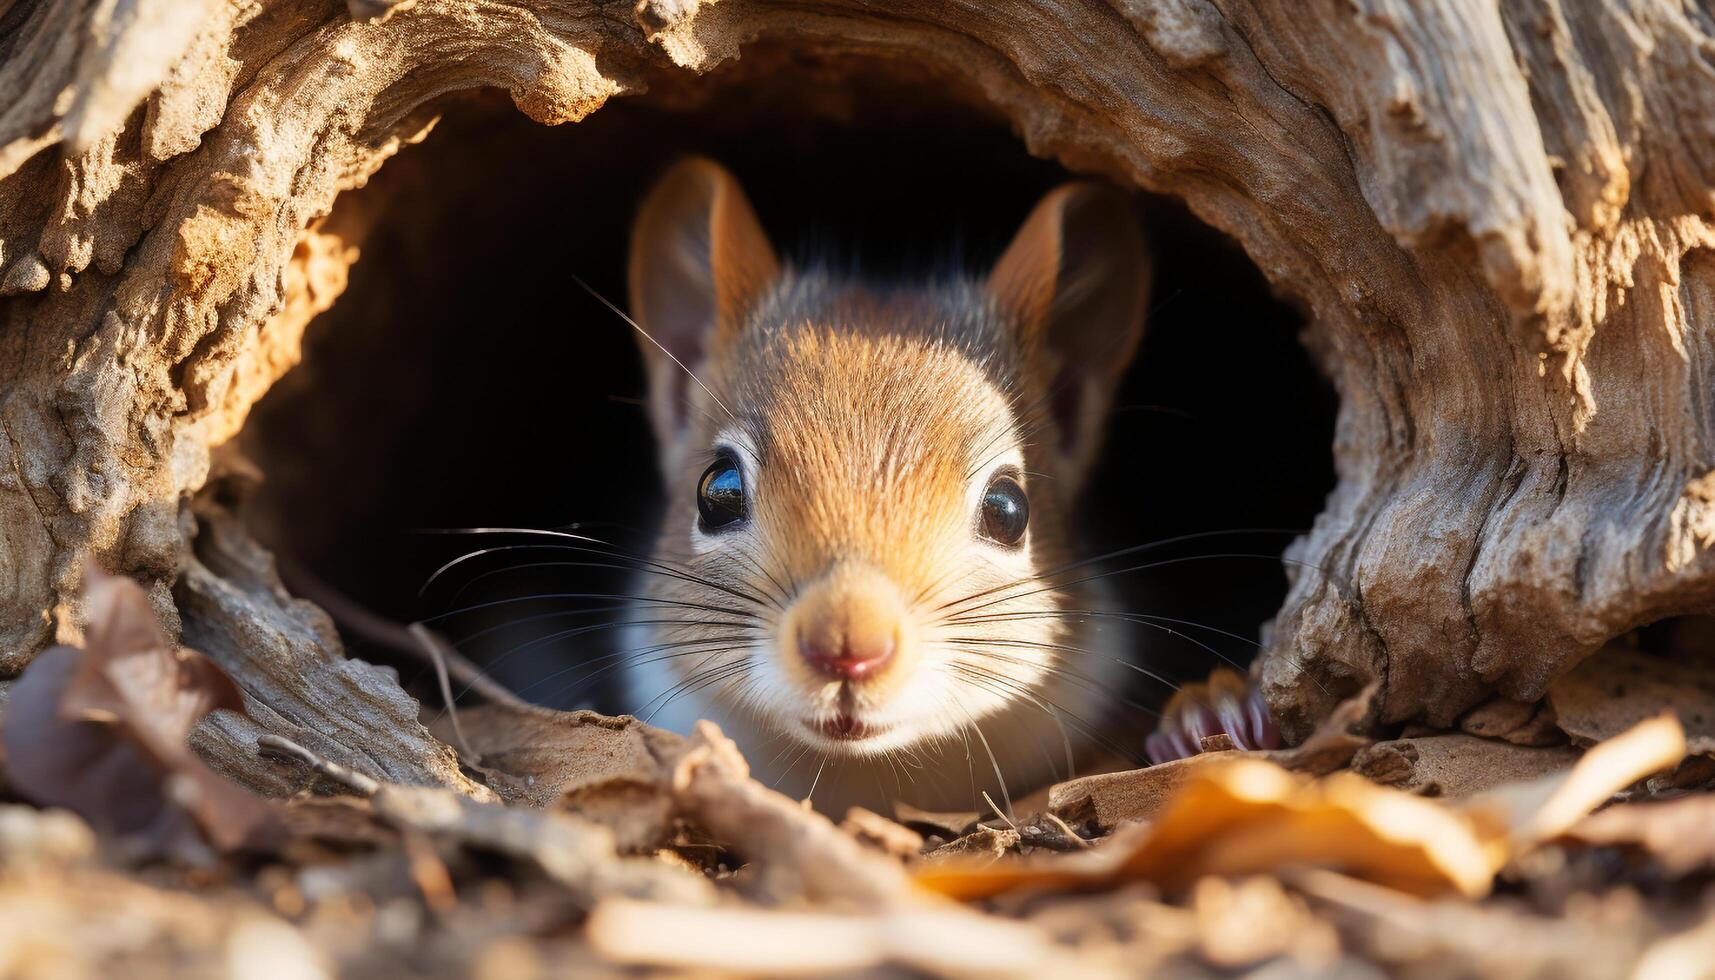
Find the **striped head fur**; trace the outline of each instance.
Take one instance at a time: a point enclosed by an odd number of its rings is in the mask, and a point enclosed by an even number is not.
[[[1067,726],[1098,724],[1123,650],[1105,649],[1070,612],[1097,602],[1059,571],[1075,561],[1070,511],[1097,451],[1110,399],[1141,333],[1148,287],[1147,257],[1128,200],[1090,182],[1065,185],[1044,197],[986,278],[888,286],[781,263],[734,177],[711,161],[693,158],[670,169],[647,198],[637,219],[629,264],[630,300],[648,367],[649,403],[667,501],[652,560],[674,573],[655,574],[633,619],[649,633],[629,672],[638,701],[672,728],[709,716],[735,735],[762,776],[815,787],[818,806],[875,801],[868,773],[881,770],[883,795],[969,803],[972,768],[1016,788],[1043,776],[1043,732],[1058,751]]]

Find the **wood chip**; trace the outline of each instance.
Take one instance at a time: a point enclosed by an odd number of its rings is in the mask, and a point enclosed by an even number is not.
[[[1498,739],[1524,746],[1548,746],[1566,742],[1566,735],[1558,728],[1553,710],[1545,703],[1528,703],[1497,697],[1471,710],[1459,720],[1460,729],[1468,734],[1485,738]]]
[[[852,807],[840,825],[841,829],[868,847],[899,860],[915,859],[921,854],[924,842],[922,835],[913,830],[862,807]]]

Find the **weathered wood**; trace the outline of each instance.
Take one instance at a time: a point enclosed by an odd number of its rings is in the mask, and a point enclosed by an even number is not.
[[[693,76],[740,57],[751,42],[903,62],[972,85],[1013,121],[1029,149],[1079,170],[1183,198],[1199,216],[1235,237],[1274,285],[1311,312],[1306,338],[1342,399],[1335,448],[1339,482],[1315,528],[1290,553],[1323,569],[1298,572],[1260,674],[1289,731],[1302,733],[1341,696],[1381,677],[1383,718],[1448,722],[1495,691],[1522,702],[1617,632],[1715,599],[1715,227],[1715,18],[1697,4],[1623,6],[1596,0],[1406,3],[1395,0],[1079,0],[1051,5],[1015,0],[919,4],[645,1],[635,10],[584,2],[438,0],[354,5],[294,0],[218,3],[17,0],[0,6],[0,425],[0,672],[13,673],[56,632],[73,632],[76,572],[88,557],[150,583],[165,614],[173,580],[190,582],[187,617],[230,618],[264,585],[239,578],[220,588],[189,560],[180,503],[206,481],[209,451],[237,431],[249,406],[294,359],[304,322],[337,293],[348,241],[318,225],[334,202],[432,124],[432,100],[448,92],[496,86],[540,123],[573,122],[665,73]]]

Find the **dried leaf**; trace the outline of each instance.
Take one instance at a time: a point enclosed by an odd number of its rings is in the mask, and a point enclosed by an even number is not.
[[[1508,839],[1515,850],[1557,836],[1625,788],[1651,774],[1673,766],[1684,757],[1687,745],[1683,728],[1672,714],[1663,714],[1641,722],[1617,736],[1592,747],[1571,770],[1529,782],[1502,787],[1469,800],[1464,809],[1486,825],[1485,832]]]
[[[1106,833],[1125,823],[1150,820],[1193,774],[1212,764],[1223,763],[1236,756],[1226,753],[1211,753],[1177,759],[1140,769],[1082,777],[1054,785],[1050,790],[1048,810],[1073,826],[1087,826]]]
[[[977,859],[992,862],[1017,851],[1022,839],[1019,831],[1009,828],[994,828],[980,825],[974,831],[929,852],[924,858],[929,862]]]
[[[460,711],[466,742],[478,758],[470,761],[484,774],[486,782],[506,803],[562,809],[614,830],[622,852],[649,853],[671,836],[672,799],[667,782],[672,762],[683,750],[683,738],[628,717],[611,717],[588,711],[563,712],[521,704],[502,703]]]
[[[1239,756],[1235,754],[1218,752],[1191,756],[1135,770],[1082,777],[1050,787],[1047,810],[1074,826],[1087,826],[1106,832],[1126,822],[1149,821],[1188,778],[1210,764]],[[1372,699],[1379,687],[1373,684],[1340,705],[1301,745],[1286,749],[1248,753],[1249,757],[1262,758],[1292,770],[1323,774],[1344,766],[1370,739],[1354,732],[1368,716]]]
[[[1671,715],[1643,722],[1617,738],[1591,749],[1571,770],[1493,791],[1457,808],[1375,784],[1349,772],[1309,781],[1258,757],[1219,758],[1195,770],[1163,804],[1153,823],[1121,830],[1101,846],[1084,853],[1007,864],[951,862],[928,866],[918,872],[918,882],[939,893],[966,899],[990,896],[1018,888],[1090,888],[1138,878],[1177,892],[1202,876],[1271,872],[1293,866],[1332,868],[1410,894],[1431,895],[1454,892],[1473,898],[1488,894],[1495,872],[1513,856],[1554,835],[1628,785],[1679,760],[1685,749],[1683,733]]]
[[[7,774],[16,788],[33,801],[73,809],[99,830],[124,837],[147,853],[170,853],[193,860],[202,854],[201,839],[224,851],[260,842],[273,831],[272,810],[264,801],[209,770],[186,746],[186,737],[199,718],[215,708],[243,710],[242,695],[220,668],[193,651],[178,648],[165,637],[140,586],[129,580],[90,571],[85,595],[90,615],[85,648],[57,647],[44,651],[27,667],[11,694],[0,737],[5,749]]]

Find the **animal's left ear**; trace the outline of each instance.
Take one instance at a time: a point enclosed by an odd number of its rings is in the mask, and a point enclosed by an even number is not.
[[[1112,187],[1080,181],[1056,188],[1037,205],[989,276],[987,287],[1021,328],[1027,360],[1047,387],[1048,405],[1058,431],[1065,477],[1078,485],[1094,460],[1114,391],[1141,338],[1150,281],[1149,257],[1130,200]]]

